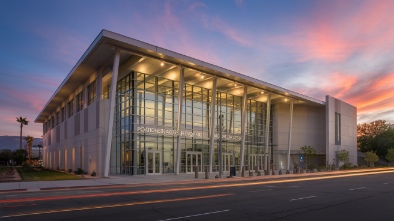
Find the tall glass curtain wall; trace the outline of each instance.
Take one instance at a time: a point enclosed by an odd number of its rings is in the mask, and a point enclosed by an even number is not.
[[[117,82],[114,130],[114,142],[111,152],[111,173],[118,174],[174,173],[175,169],[177,135],[173,133],[156,133],[145,129],[148,128],[162,129],[172,131],[177,131],[178,101],[178,94],[179,82],[142,73],[132,72]],[[182,118],[180,131],[186,131],[200,134],[196,136],[181,136],[181,156],[180,169],[181,173],[193,172],[193,167],[198,166],[199,170],[205,166],[209,166],[209,144],[212,90],[188,84],[185,84],[183,97]],[[240,162],[241,140],[233,137],[241,137],[241,121],[242,97],[221,92],[217,92],[217,105],[215,109],[216,119],[214,131],[215,135],[213,167],[214,172],[219,170],[219,133],[221,124],[222,138],[222,163],[224,171],[229,170],[229,166],[236,166],[238,171]],[[250,155],[257,156],[263,155],[265,137],[266,111],[266,104],[248,99],[247,116],[245,158],[245,166],[255,162],[263,163],[255,159],[251,159]],[[230,135],[234,139],[225,139]],[[153,158],[149,153],[156,153]],[[155,168],[151,167],[154,159]]]

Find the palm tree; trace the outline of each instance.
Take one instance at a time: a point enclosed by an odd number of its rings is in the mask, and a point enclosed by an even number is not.
[[[27,118],[18,117],[20,118],[15,118],[18,120],[16,121],[20,123],[20,149],[22,149],[22,131],[23,125],[28,125],[28,122],[30,122],[25,119]]]
[[[27,145],[28,151],[27,149],[28,155],[28,163],[30,166],[31,162],[31,155],[32,149],[31,149],[33,144],[34,138],[34,137],[28,135],[28,136],[25,137],[26,143],[27,141]]]

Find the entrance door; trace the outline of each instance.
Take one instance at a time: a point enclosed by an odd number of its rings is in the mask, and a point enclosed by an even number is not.
[[[194,167],[197,166],[199,167],[199,172],[202,172],[202,161],[203,163],[202,156],[202,152],[194,151],[186,151],[186,173],[194,173]]]
[[[236,164],[234,162],[234,157],[232,153],[223,153],[222,161],[223,163],[223,172],[228,172],[230,171],[230,167]]]
[[[162,172],[162,166],[161,168],[162,162],[162,158],[161,156],[162,152],[157,150],[148,150],[146,151],[145,164],[146,174],[161,174]]]
[[[255,166],[259,166],[263,165],[263,155],[261,154],[250,154],[249,157],[249,165],[251,166],[250,170],[254,170],[255,168]]]

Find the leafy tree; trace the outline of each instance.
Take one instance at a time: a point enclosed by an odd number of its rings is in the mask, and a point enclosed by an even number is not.
[[[9,160],[12,159],[12,154],[11,150],[7,149],[4,149],[0,151],[0,162],[4,162],[6,166],[7,165],[8,165]]]
[[[338,161],[340,162],[347,163],[349,160],[349,151],[343,150],[342,150],[338,152]]]
[[[385,158],[389,161],[389,164],[390,166],[393,161],[394,163],[394,148],[390,148],[392,149],[388,149],[388,153],[387,153]]]
[[[387,125],[385,120],[377,120],[368,124],[366,123],[357,125],[357,136],[371,136],[373,137],[388,129],[390,126],[388,123]]]
[[[18,117],[20,118],[16,118],[16,121],[20,123],[20,150],[22,150],[22,131],[23,125],[28,125],[28,122],[30,122],[25,119],[27,118]]]
[[[34,137],[28,135],[28,136],[25,137],[26,143],[27,141],[27,145],[28,161],[29,166],[31,163],[32,147],[34,141]]]
[[[316,148],[314,148],[310,146],[305,146],[307,145],[304,146],[300,148],[304,153],[305,158],[305,162],[307,166],[308,169],[309,167],[310,161],[314,159],[316,157],[317,153],[315,149]]]
[[[381,157],[385,157],[387,153],[388,149],[394,146],[394,125],[388,124],[383,120],[378,120],[368,124],[364,123],[357,126],[357,141],[358,149],[362,151],[362,152],[366,152],[370,151],[374,152]]]
[[[14,162],[18,165],[22,165],[22,163],[26,161],[27,157],[27,151],[23,149],[21,150],[15,150],[12,154],[12,158]]]
[[[378,155],[374,152],[370,151],[366,152],[365,153],[366,156],[364,160],[373,167],[375,162],[377,162],[379,159]]]

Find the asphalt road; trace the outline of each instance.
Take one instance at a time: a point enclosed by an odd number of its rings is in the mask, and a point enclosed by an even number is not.
[[[390,220],[394,220],[394,171],[375,174],[363,174],[359,173],[355,176],[344,175],[339,177],[325,176],[305,178],[277,179],[271,181],[263,180],[223,180],[223,182],[187,183],[164,185],[159,184],[77,189],[28,192],[14,192],[0,193],[0,220],[129,220],[263,220]]]

